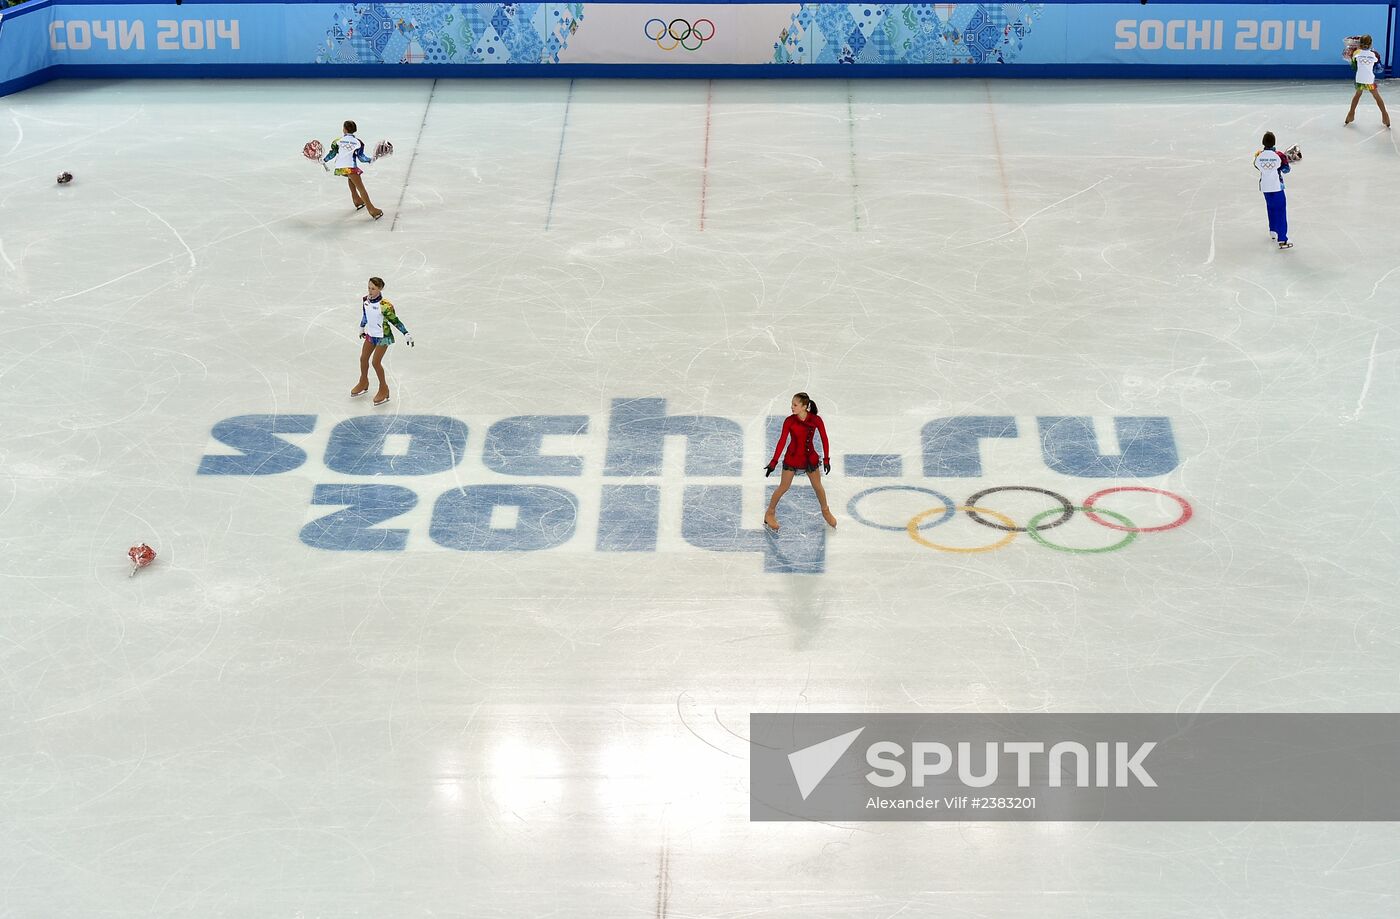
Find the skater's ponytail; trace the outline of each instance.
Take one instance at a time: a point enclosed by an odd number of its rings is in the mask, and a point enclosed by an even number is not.
[[[808,394],[804,392],[800,392],[794,395],[794,399],[806,405],[808,413],[813,414],[818,414],[818,408],[816,403],[812,401]]]

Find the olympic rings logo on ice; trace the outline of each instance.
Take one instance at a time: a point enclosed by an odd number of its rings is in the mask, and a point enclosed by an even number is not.
[[[854,496],[848,504],[848,512],[853,519],[875,529],[907,533],[917,544],[942,552],[972,554],[995,551],[1011,543],[1019,533],[1025,533],[1045,548],[1077,554],[1096,554],[1120,550],[1133,542],[1139,534],[1161,532],[1179,527],[1191,519],[1194,510],[1187,500],[1171,492],[1147,486],[1121,486],[1103,489],[1090,495],[1077,505],[1064,496],[1045,488],[1023,485],[996,486],[973,493],[960,505],[939,491],[918,486],[887,485],[867,489]],[[1176,518],[1164,524],[1140,527],[1122,513],[1099,506],[1097,502],[1108,496],[1128,492],[1141,492],[1168,498],[1180,507]],[[882,523],[867,518],[860,511],[861,502],[872,494],[902,492],[931,496],[938,505],[913,515],[903,524]],[[1045,536],[1044,532],[1066,524],[1078,513],[1102,527],[1125,534],[1110,545],[1093,548],[1082,548],[1055,542]],[[988,544],[968,547],[941,544],[923,536],[924,532],[947,523],[962,513],[975,523],[1003,534]],[[1006,514],[978,503],[989,496],[1005,492],[1023,492],[1044,495],[1057,505],[1031,515],[1023,527]]]
[[[648,20],[644,26],[644,33],[648,39],[654,41],[661,50],[672,51],[678,48],[689,51],[696,51],[707,41],[711,40],[716,34],[716,28],[713,22],[707,19],[696,20],[693,24],[686,20],[677,18],[667,22],[657,17]]]

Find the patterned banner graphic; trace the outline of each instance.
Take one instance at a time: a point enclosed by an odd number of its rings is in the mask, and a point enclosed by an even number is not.
[[[1389,35],[1390,4],[1175,4],[1154,7],[1108,3],[788,3],[658,4],[615,2],[533,3],[210,3],[192,7],[137,3],[117,5],[51,0],[20,5],[0,17],[0,95],[58,76],[81,76],[84,67],[122,68],[130,77],[191,76],[190,68],[217,66],[219,76],[311,76],[320,67],[414,68],[425,76],[470,75],[477,67],[549,69],[582,65],[586,72],[654,77],[682,67],[686,76],[705,76],[708,65],[741,66],[763,73],[874,74],[878,68],[903,67],[912,75],[961,74],[992,67],[996,73],[1047,76],[1326,76],[1345,80],[1350,71],[1340,52],[1346,35]]]
[[[374,3],[342,6],[334,15],[322,49],[315,56],[316,63],[361,64],[558,64],[562,52],[582,21],[584,4],[523,3],[507,4],[412,4]]]
[[[1012,62],[1022,49],[1025,38],[1043,11],[1045,4],[995,3],[963,4],[808,4],[804,4],[778,38],[773,59],[775,63],[866,64],[1002,64]]]

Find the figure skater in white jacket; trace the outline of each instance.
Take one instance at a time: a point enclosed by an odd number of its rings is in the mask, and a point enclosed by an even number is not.
[[[383,211],[374,206],[362,180],[362,170],[359,164],[370,164],[373,160],[365,153],[365,145],[355,134],[357,127],[355,122],[347,120],[343,125],[344,135],[332,143],[329,151],[323,161],[333,163],[335,175],[347,177],[353,204],[356,210],[366,208],[373,219],[377,220],[383,216]]]

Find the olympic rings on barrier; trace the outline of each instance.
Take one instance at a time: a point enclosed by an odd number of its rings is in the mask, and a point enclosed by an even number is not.
[[[1194,510],[1187,500],[1171,492],[1147,486],[1122,486],[1103,489],[1087,497],[1082,505],[1075,505],[1058,493],[1036,486],[998,486],[977,491],[961,506],[942,493],[930,488],[901,485],[887,485],[869,488],[855,495],[848,503],[847,512],[856,521],[876,529],[897,532],[905,530],[915,542],[938,551],[971,554],[993,551],[1008,545],[1018,533],[1028,533],[1036,543],[1050,549],[1078,554],[1097,554],[1119,550],[1132,543],[1139,534],[1159,532],[1179,527],[1191,519]],[[1107,496],[1122,492],[1138,492],[1160,495],[1177,503],[1182,508],[1176,519],[1166,524],[1147,527],[1138,527],[1124,514],[1096,506],[1095,502]],[[869,519],[860,512],[860,501],[881,492],[906,492],[927,495],[938,500],[942,505],[918,513],[902,525],[885,524]],[[1127,534],[1121,539],[1105,547],[1079,548],[1052,542],[1041,534],[1069,521],[1076,512],[1081,512],[1095,524]],[[985,546],[959,547],[934,543],[921,533],[948,522],[959,513],[965,513],[974,523],[1005,532],[1005,536]],[[978,501],[989,495],[1009,491],[1018,491],[1044,495],[1060,505],[1034,514],[1023,527],[1006,514],[978,505]]]
[[[669,23],[658,18],[651,18],[644,24],[644,33],[648,39],[653,40],[662,51],[674,51],[677,47],[689,51],[698,50],[705,42],[711,40],[716,35],[716,28],[712,20],[700,19],[692,23],[683,19],[673,19]]]

